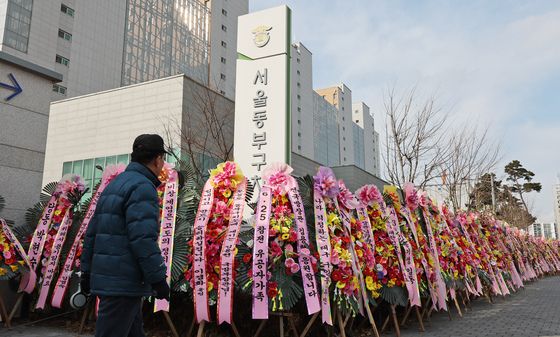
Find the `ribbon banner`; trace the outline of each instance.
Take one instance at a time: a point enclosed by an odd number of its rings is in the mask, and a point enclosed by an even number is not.
[[[194,294],[193,296],[195,309],[195,315],[198,323],[204,321],[210,322],[208,303],[208,297],[205,258],[205,237],[206,227],[210,218],[213,202],[213,188],[209,179],[204,186],[201,198],[197,212],[194,226],[193,249],[193,264]]]
[[[298,232],[297,243],[300,269],[302,278],[308,313],[310,316],[320,310],[320,304],[317,289],[316,281],[311,262],[311,253],[309,249],[309,240],[307,230],[307,226],[304,211],[303,203],[296,183],[296,185],[290,189],[288,194],[294,214]]]
[[[21,276],[27,280],[26,285],[31,284],[36,284],[36,274],[30,265],[28,257],[20,242],[11,230],[4,219],[0,218],[0,222],[1,228],[8,241],[12,243],[18,253],[24,261],[29,270]],[[27,288],[23,289],[19,289],[22,290],[30,294],[33,290],[33,288]]]
[[[36,309],[43,309],[45,305],[50,288],[51,283],[52,283],[55,271],[58,265],[59,256],[65,241],[68,230],[72,224],[73,218],[70,210],[67,210],[53,242],[53,247],[47,263],[46,270],[43,276],[43,280],[41,286],[38,300],[36,305]]]
[[[218,324],[224,322],[231,323],[233,298],[233,271],[234,265],[235,249],[242,221],[246,190],[247,180],[244,178],[242,182],[238,185],[234,195],[233,204],[233,208],[231,214],[225,240],[221,252],[221,258],[220,271],[221,275],[218,292]]]
[[[159,245],[166,267],[166,280],[170,285],[171,279],[171,264],[173,252],[173,242],[175,227],[177,204],[178,182],[178,173],[174,170],[170,170],[170,174],[165,187],[163,205],[163,212],[160,225]],[[168,312],[169,310],[169,301],[165,299],[155,299],[154,312],[157,312],[162,310]]]
[[[367,213],[367,208],[363,206],[359,206],[356,210],[361,223],[361,227],[364,238],[364,240],[370,247],[373,251],[375,248],[375,243],[371,222]],[[375,264],[375,259],[374,262]]]
[[[355,243],[351,238],[350,243],[350,252],[352,257],[351,261],[351,265],[354,275],[358,276],[359,284],[363,302],[359,298],[358,300],[359,310],[361,315],[364,316],[364,302],[367,306],[368,300],[367,294],[365,290],[365,284],[362,272],[358,268],[356,263],[358,260],[357,256],[355,252]],[[342,219],[344,227],[346,230],[350,238],[352,237],[351,228],[350,224],[351,220],[349,215],[347,211],[339,207],[338,203],[335,199],[335,204],[338,209]]]
[[[436,276],[436,288],[438,301],[438,307],[440,310],[442,309],[447,311],[446,297],[446,287],[445,283],[441,274],[441,269],[439,261],[439,255],[437,249],[435,240],[432,229],[430,218],[428,213],[423,207],[422,212],[425,221],[428,238],[430,250],[434,259],[434,264]]]
[[[41,256],[46,239],[48,230],[51,223],[53,214],[57,204],[57,197],[53,195],[50,199],[42,213],[41,217],[32,238],[27,255],[31,269],[31,271],[36,272]],[[20,289],[24,289],[24,292],[31,293],[35,287],[36,282],[36,278],[22,278],[22,281],[20,285]],[[24,282],[28,282],[25,285]]]
[[[395,210],[392,206],[388,208],[389,216],[389,221],[387,225],[388,234],[396,250],[399,263],[409,295],[409,301],[412,306],[421,306],[419,291],[416,275],[416,271],[413,259],[411,247],[407,240],[403,236],[400,231],[397,215]],[[404,259],[402,258],[401,247],[404,249],[405,255]]]
[[[253,285],[252,292],[253,296],[252,319],[268,319],[268,297],[266,291],[267,283],[268,249],[269,226],[271,210],[271,201],[272,199],[270,187],[264,185],[261,189],[257,207],[256,219],[254,235],[253,262],[252,268],[253,272]]]
[[[319,191],[314,190],[314,208],[315,224],[317,247],[319,252],[320,260],[321,296],[322,318],[322,322],[332,326],[332,318],[330,304],[329,288],[331,281],[330,275],[331,273],[331,266],[330,262],[331,254],[331,249],[328,228],[327,229],[326,209],[324,201]]]
[[[104,177],[96,192],[92,198],[86,214],[82,222],[65,262],[55,287],[51,303],[53,307],[60,308],[66,292],[73,269],[74,262],[77,251],[81,243],[82,239],[95,212],[100,196],[111,180]]]

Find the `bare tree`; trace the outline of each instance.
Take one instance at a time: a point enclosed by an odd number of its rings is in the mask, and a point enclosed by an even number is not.
[[[467,202],[469,193],[478,178],[494,169],[500,158],[500,145],[489,139],[489,129],[487,126],[481,133],[475,123],[471,123],[473,127],[465,127],[460,131],[451,136],[449,143],[450,149],[448,160],[441,163],[442,180],[442,184],[448,195],[448,199],[455,210],[457,210],[464,206],[463,201]]]
[[[181,121],[172,121],[166,128],[166,134],[170,144],[174,143],[169,139],[179,139],[181,154],[187,157],[197,176],[202,178],[208,175],[207,169],[220,162],[231,160],[233,155],[234,103],[230,100],[215,91],[194,83],[185,90],[185,107],[183,111]]]
[[[386,115],[386,150],[384,159],[389,181],[402,188],[405,182],[411,182],[423,189],[429,182],[440,176],[440,168],[450,157],[449,145],[446,141],[447,119],[448,115],[438,105],[435,97],[430,97],[424,101],[418,99],[415,88],[398,98],[394,88],[387,91],[384,101],[384,107]]]

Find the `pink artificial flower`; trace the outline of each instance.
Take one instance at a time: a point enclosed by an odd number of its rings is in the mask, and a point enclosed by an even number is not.
[[[381,203],[383,199],[383,196],[375,185],[364,185],[356,191],[356,194],[358,198],[361,203],[367,206],[370,206],[374,204],[372,203]]]
[[[123,172],[126,168],[126,164],[118,164],[114,165],[107,165],[103,171],[103,174],[102,179],[106,180],[111,179]]]
[[[405,194],[406,206],[412,211],[416,210],[419,204],[419,202],[416,189],[415,190],[414,184],[413,184],[409,182],[404,185]]]
[[[294,248],[293,247],[291,244],[286,244],[284,248],[285,252],[288,253],[292,253],[294,252]]]
[[[227,204],[224,202],[220,200],[216,199],[214,205],[214,213],[216,214],[220,214],[225,218],[229,217],[230,210]]]
[[[295,179],[291,175],[293,168],[288,165],[284,163],[280,163],[276,162],[266,167],[262,175],[263,180],[265,185],[271,187],[274,192],[279,194],[283,194],[288,192],[292,188],[297,186]]]
[[[333,250],[331,256],[331,262],[333,265],[337,265],[341,262],[337,252]]]
[[[345,185],[342,179],[338,181],[339,191],[338,196],[338,200],[345,208],[349,210],[357,208],[360,204],[353,194],[350,191]]]

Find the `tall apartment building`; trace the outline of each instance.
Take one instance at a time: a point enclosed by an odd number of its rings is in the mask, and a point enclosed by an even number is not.
[[[352,103],[353,116],[353,120],[355,124],[355,128],[354,129],[356,133],[363,133],[363,145],[361,151],[354,151],[356,156],[362,156],[363,160],[360,160],[363,166],[357,165],[366,171],[371,173],[379,177],[380,176],[379,157],[379,134],[375,129],[374,118],[370,111],[370,108],[363,102]],[[359,163],[357,159],[355,163]]]
[[[37,200],[41,185],[50,102],[184,73],[196,81],[231,99],[235,96],[235,81],[237,16],[248,13],[248,0],[100,0],[90,1],[68,0],[0,0],[0,82],[10,86],[0,88],[0,115],[0,146],[4,147],[0,153],[0,195],[6,196],[8,216],[22,221],[24,209]],[[14,169],[19,170],[17,176],[23,183],[15,186]],[[21,91],[20,86],[24,91],[13,97],[12,92]]]
[[[529,226],[528,229],[529,234],[536,237],[541,237],[547,239],[558,239],[560,234],[558,232],[558,228],[557,224],[553,223],[536,223]]]
[[[338,112],[337,117],[339,132],[340,165],[350,165],[355,163],[354,158],[354,147],[352,111],[352,94],[350,89],[346,85],[342,84],[337,86],[314,90],[328,102],[336,108]]]
[[[219,91],[229,98],[234,98],[237,16],[248,13],[248,0],[227,1],[223,0],[126,0],[122,1],[108,0],[85,1],[69,0],[58,1],[2,0],[0,4],[0,26],[6,18],[17,17],[33,29],[26,36],[8,29],[2,40],[2,50],[49,69],[55,70],[63,75],[63,81],[53,87],[53,101],[183,73],[190,77]],[[7,11],[3,16],[2,6]]]
[[[292,130],[291,143],[293,152],[311,159],[315,158],[315,144],[320,141],[316,139],[313,127],[314,123],[314,95],[312,77],[312,53],[300,42],[292,44],[291,50],[291,86],[292,90],[291,105],[291,120]]]
[[[560,224],[560,174],[558,174],[556,184],[554,184],[553,189],[553,200],[554,204],[553,204],[555,219],[556,224]]]

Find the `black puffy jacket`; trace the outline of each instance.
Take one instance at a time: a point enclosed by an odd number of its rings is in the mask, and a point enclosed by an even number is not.
[[[91,221],[85,235],[81,260],[81,271],[90,275],[91,294],[106,296],[147,296],[152,295],[151,285],[165,279],[166,275],[166,268],[157,242],[160,230],[159,221],[159,209],[156,188],[160,183],[156,176],[146,167],[139,163],[133,162],[128,165],[125,171],[115,178],[102,193],[99,199],[94,216]]]

